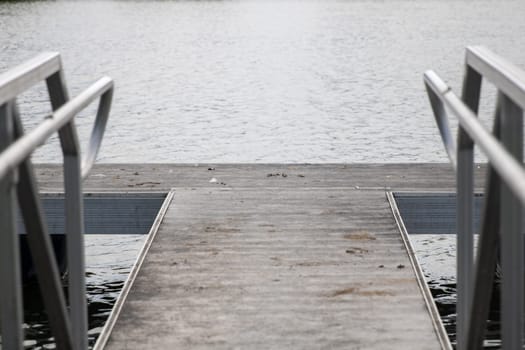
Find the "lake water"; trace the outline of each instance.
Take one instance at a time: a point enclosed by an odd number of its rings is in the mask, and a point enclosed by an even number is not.
[[[484,45],[520,66],[525,68],[525,20],[525,2],[521,0],[405,0],[241,1],[41,1],[0,2],[0,73],[43,51],[60,51],[71,95],[76,95],[98,77],[109,74],[116,82],[115,98],[99,162],[260,162],[322,163],[329,162],[447,162],[432,116],[422,82],[422,73],[430,67],[435,70],[459,93],[462,81],[464,49],[467,45]],[[107,258],[105,246],[115,242],[97,242],[92,254],[96,268],[88,271],[94,287],[108,290],[90,293],[89,300],[114,300],[132,260],[113,265]],[[26,128],[30,129],[50,111],[44,85],[40,84],[18,99]],[[58,162],[61,158],[56,139],[35,153],[34,160],[41,162]],[[483,87],[482,121],[489,123],[494,101],[494,90]],[[92,109],[76,118],[82,139],[86,140],[92,121]],[[138,251],[137,244],[124,239],[116,243],[124,250]],[[107,315],[108,309],[105,303],[99,312]],[[90,334],[95,335],[99,326],[95,325]]]
[[[89,329],[88,336],[90,348],[93,346],[107,319],[129,273],[137,257],[137,254],[145,239],[146,235],[120,235],[116,237],[112,235],[87,235],[85,239],[86,247],[86,283],[89,319]],[[42,312],[43,306],[38,290],[35,286],[25,286],[24,291],[24,316],[25,348],[40,349],[54,348],[54,341],[51,335],[47,315]]]
[[[444,326],[453,345],[455,346],[456,336],[456,301],[457,297],[456,290],[456,235],[450,234],[411,234],[410,240],[416,254],[419,263],[424,273],[426,281],[430,289],[439,312]],[[484,349],[497,349],[501,348],[500,318],[500,309],[499,302],[492,302],[485,336]],[[475,246],[477,246],[477,235],[475,235]],[[493,292],[497,294],[498,288]]]
[[[525,2],[518,0],[391,0],[261,1],[67,1],[1,2],[0,7],[0,72],[43,51],[61,51],[70,92],[74,95],[100,76],[109,75],[115,79],[117,88],[107,133],[99,159],[104,162],[440,162],[446,161],[423,87],[422,73],[429,68],[435,69],[459,93],[463,72],[464,48],[468,45],[485,45],[520,66],[525,67],[525,20]],[[41,85],[23,97],[26,125],[30,128],[49,107]],[[60,159],[57,143],[41,149],[35,160],[55,162]],[[91,120],[85,113],[78,120],[82,135],[87,135]],[[487,89],[489,103],[493,92]],[[493,106],[487,105],[487,115]]]

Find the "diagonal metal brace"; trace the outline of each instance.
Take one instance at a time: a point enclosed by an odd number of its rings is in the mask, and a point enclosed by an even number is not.
[[[27,232],[28,243],[33,260],[45,307],[48,314],[51,328],[55,338],[58,349],[72,349],[72,341],[70,324],[66,309],[66,303],[50,237],[48,233],[40,203],[37,184],[34,179],[34,171],[30,159],[27,159],[19,165],[19,181],[17,185],[17,192],[20,209]],[[15,137],[20,138],[23,134],[23,128],[18,111],[14,105],[13,114]]]

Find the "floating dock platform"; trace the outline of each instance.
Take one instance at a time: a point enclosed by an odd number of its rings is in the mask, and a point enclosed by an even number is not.
[[[388,191],[455,191],[454,173],[448,164],[282,165],[244,164],[238,165],[216,164],[189,165],[163,164],[102,164],[95,166],[84,187],[84,192],[170,192],[170,201],[157,225],[157,232],[149,238],[140,258],[97,344],[96,349],[380,349],[446,349],[448,345],[424,296],[421,278],[411,264],[411,259],[387,197]],[[37,167],[41,191],[59,191],[62,187],[61,169],[53,164]],[[482,178],[482,169],[477,168],[476,178]]]

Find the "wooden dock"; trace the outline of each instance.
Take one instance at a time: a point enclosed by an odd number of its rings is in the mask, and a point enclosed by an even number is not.
[[[310,349],[329,348],[362,349],[440,349],[444,347],[432,321],[386,195],[386,191],[453,191],[455,184],[452,169],[446,164],[288,165],[208,165],[108,164],[96,166],[85,186],[85,192],[116,191],[174,191],[173,199],[118,314],[114,314],[115,324],[103,337],[107,349]],[[61,187],[60,169],[52,165],[38,167],[41,191],[55,191]],[[482,169],[478,168],[476,176],[482,179]]]

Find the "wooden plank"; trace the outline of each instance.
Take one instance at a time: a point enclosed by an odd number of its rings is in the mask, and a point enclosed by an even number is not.
[[[214,188],[223,187],[233,188],[244,187],[252,188],[263,187],[311,187],[354,188],[364,190],[390,189],[395,190],[420,190],[455,191],[455,177],[450,164],[427,163],[425,164],[258,164],[96,164],[85,184],[85,189],[89,191],[134,191],[155,190],[166,191],[173,187],[210,187]],[[36,166],[41,189],[52,191],[63,187],[61,166],[48,164]],[[484,183],[485,165],[475,166],[476,187],[482,190]],[[218,179],[216,183],[209,183],[212,178]]]

